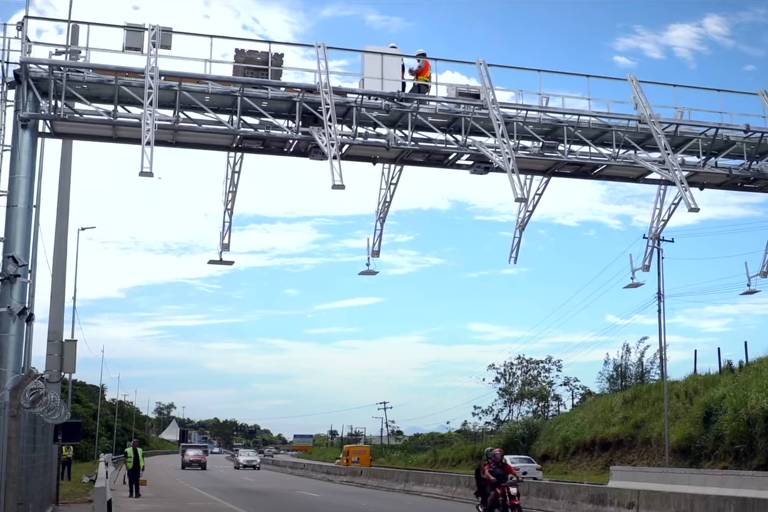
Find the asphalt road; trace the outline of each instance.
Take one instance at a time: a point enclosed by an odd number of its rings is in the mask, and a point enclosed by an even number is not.
[[[424,512],[471,512],[474,505],[443,500],[337,484],[265,470],[234,470],[231,461],[227,460],[225,455],[213,455],[209,457],[207,471],[192,469],[182,471],[179,466],[179,457],[175,455],[148,458],[144,476],[148,481],[148,486],[142,488],[142,497],[138,499],[129,499],[127,487],[122,485],[122,475],[118,475],[118,484],[113,494],[113,504],[116,511],[145,511],[168,512],[172,511],[249,512],[399,512],[405,511]]]

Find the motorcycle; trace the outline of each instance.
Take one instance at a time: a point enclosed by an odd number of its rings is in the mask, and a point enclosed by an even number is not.
[[[478,504],[477,507],[478,512],[523,512],[517,481],[511,481],[497,485],[488,498],[488,502],[496,505],[492,508],[484,508]]]

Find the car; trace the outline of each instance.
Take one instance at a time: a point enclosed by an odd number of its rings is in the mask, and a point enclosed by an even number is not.
[[[542,480],[544,477],[541,466],[532,458],[530,456],[522,455],[506,455],[505,458],[506,462],[515,467],[520,471],[521,477],[525,479]]]
[[[249,467],[257,470],[261,470],[261,461],[258,454],[255,450],[240,449],[237,455],[233,458],[234,468],[236,470]]]
[[[266,457],[270,457],[274,458],[275,454],[276,454],[276,450],[272,448],[266,448],[264,451],[264,456]]]
[[[214,447],[211,449],[211,453],[214,454],[221,454],[222,452],[221,448],[219,447]]]
[[[188,448],[183,451],[181,457],[181,469],[184,470],[190,467],[197,467],[203,470],[207,470],[207,457],[202,449],[194,448]]]

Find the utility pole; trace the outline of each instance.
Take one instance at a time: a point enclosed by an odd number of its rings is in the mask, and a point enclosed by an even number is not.
[[[745,339],[744,344],[745,362],[745,366],[750,364],[749,363],[748,345],[748,341],[746,340]]]
[[[147,401],[146,417],[145,426],[145,435],[149,437],[150,431],[149,433],[150,425],[149,416],[150,402],[150,398],[148,398]]]
[[[104,362],[104,346],[102,346],[101,355],[100,377],[99,381],[98,394],[97,417],[95,440],[94,457],[95,460],[98,460],[99,452],[98,445],[99,447],[99,438],[100,418],[100,414],[102,391],[103,364]]]
[[[112,454],[115,455],[116,443],[117,428],[118,422],[119,397],[120,379],[120,374],[118,374],[118,379],[116,399],[114,428],[113,439]]]
[[[392,409],[392,407],[388,401],[383,401],[376,404],[383,406],[376,409],[382,411],[383,411],[384,415],[387,435],[387,445],[391,444],[390,443],[390,436],[388,418],[387,411]]]
[[[695,349],[694,352],[694,359],[693,374],[696,375],[697,375],[697,349]]]
[[[669,468],[670,460],[669,407],[668,362],[667,357],[666,328],[665,303],[664,259],[662,243],[674,243],[674,238],[670,239],[660,237],[656,240],[657,262],[657,305],[659,340],[659,347],[661,363],[661,373],[663,384],[663,390],[664,440],[664,455],[665,465]]]
[[[132,439],[136,438],[135,437],[135,422],[136,418],[137,402],[137,390],[135,389],[134,399],[133,404],[133,409],[132,430]]]

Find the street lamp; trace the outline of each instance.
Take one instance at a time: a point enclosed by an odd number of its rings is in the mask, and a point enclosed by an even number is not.
[[[80,233],[87,230],[95,229],[95,226],[86,226],[78,228],[77,235],[75,267],[74,282],[74,287],[72,301],[72,305],[71,332],[70,339],[75,340],[75,327],[76,311],[77,289],[78,268],[79,258],[79,249]],[[72,389],[72,373],[69,374],[68,391],[68,405],[71,411]]]
[[[366,254],[367,252],[366,268],[358,273],[358,275],[363,276],[374,276],[380,273],[376,270],[371,268],[370,245],[370,240],[371,239],[367,238],[367,249]]]
[[[762,290],[752,287],[752,279],[757,278],[764,279],[768,278],[768,243],[767,241],[760,270],[754,274],[750,273],[748,264],[745,260],[745,268],[747,279],[747,289],[739,294],[744,296],[753,295],[758,293]]]

